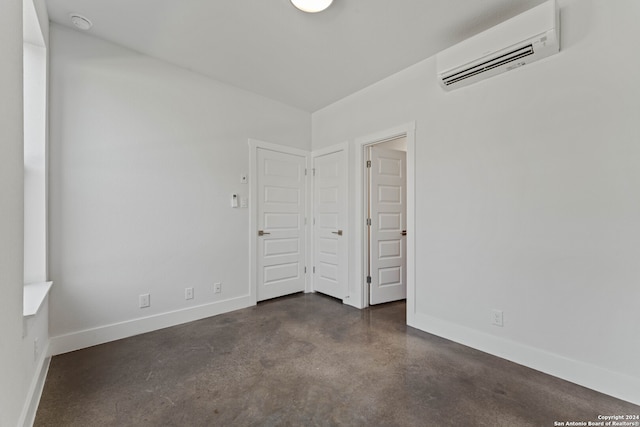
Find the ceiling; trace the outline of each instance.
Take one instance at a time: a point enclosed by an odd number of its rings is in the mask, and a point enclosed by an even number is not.
[[[289,0],[46,0],[51,21],[72,28],[69,13],[80,13],[94,22],[89,34],[203,74],[217,80],[310,112],[317,110],[426,58],[449,46],[543,2],[543,0],[335,0],[330,8],[321,13],[307,14],[294,9]]]

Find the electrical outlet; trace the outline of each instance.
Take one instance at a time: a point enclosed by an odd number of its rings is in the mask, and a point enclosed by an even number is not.
[[[503,312],[504,311],[495,309],[493,310],[492,311],[492,324],[496,326],[503,327],[504,325],[504,321]]]
[[[214,284],[214,293],[221,293],[221,282],[217,282],[215,283]]]
[[[150,294],[146,293],[148,294],[141,294],[139,297],[139,308],[145,308],[150,307]]]
[[[194,298],[194,291],[192,287],[187,287],[189,288],[185,288],[185,300],[189,300]]]
[[[241,197],[240,200],[240,207],[243,208],[247,208],[248,206],[248,201],[247,197]]]

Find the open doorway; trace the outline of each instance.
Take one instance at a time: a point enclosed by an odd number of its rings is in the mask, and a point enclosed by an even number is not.
[[[415,170],[413,162],[415,149],[415,122],[407,124],[356,139],[354,156],[356,177],[355,188],[356,193],[355,230],[355,259],[360,261],[360,265],[355,272],[355,283],[361,283],[360,294],[361,307],[407,298],[407,312],[413,307],[415,288],[415,260],[414,239],[415,233],[414,182]]]

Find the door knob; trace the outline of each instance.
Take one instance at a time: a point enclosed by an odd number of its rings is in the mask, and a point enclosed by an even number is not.
[[[343,235],[343,231],[342,230],[338,230],[338,231],[331,232],[334,234],[338,234],[336,235],[341,236]]]
[[[262,236],[271,234],[271,233],[263,231],[264,230],[258,230],[258,236]]]
[[[407,231],[406,230],[402,230],[401,234],[404,236],[408,235],[407,234]]]

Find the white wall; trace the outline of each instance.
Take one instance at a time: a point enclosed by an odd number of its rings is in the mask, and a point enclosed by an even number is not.
[[[640,67],[640,56],[634,54],[639,34],[640,3],[636,1],[560,1],[562,17],[562,51],[557,55],[523,68],[447,94],[437,86],[433,57],[311,115],[314,150],[416,120],[416,293],[409,297],[409,322],[415,326],[640,404],[640,309],[640,225],[640,143],[640,82],[627,74]],[[491,309],[504,309],[505,323],[503,329],[491,325]]]
[[[391,150],[407,152],[407,137],[400,137],[395,139],[378,144],[377,147],[389,149]]]
[[[37,314],[24,318],[23,325],[23,333],[22,348],[21,348],[23,372],[22,380],[24,384],[28,385],[28,391],[22,407],[23,411],[18,425],[31,426],[35,418],[38,404],[41,396],[49,366],[50,358],[48,355],[49,339],[48,329],[49,323],[49,319],[48,296],[46,296]],[[14,351],[18,352],[17,347]]]
[[[13,426],[17,424],[27,392],[28,382],[23,381],[21,356],[22,332],[23,243],[23,177],[22,72],[22,1],[16,0],[0,1],[0,94],[0,198],[0,289],[2,293],[0,303],[0,426]]]
[[[249,173],[249,138],[310,150],[310,114],[209,79],[199,75],[72,30],[51,25],[50,158],[50,277],[55,283],[50,300],[52,347],[53,354],[249,305],[249,208],[230,208],[231,193],[248,196],[248,186],[240,183],[241,173]],[[151,293],[151,308],[138,309],[138,295]],[[184,288],[193,286],[196,298],[185,302]],[[213,294],[213,282],[222,282],[222,294]]]

